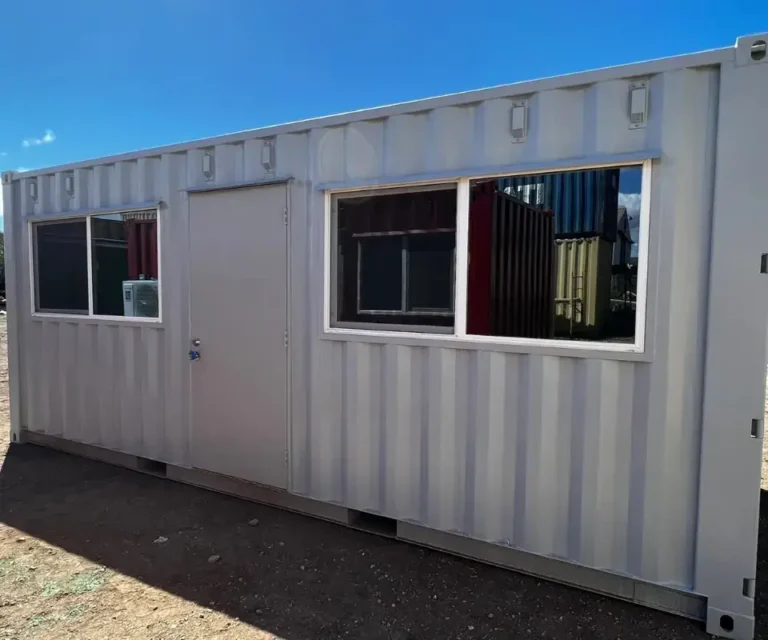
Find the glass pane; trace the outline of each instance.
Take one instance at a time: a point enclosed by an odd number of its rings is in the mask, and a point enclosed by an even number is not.
[[[402,192],[395,190],[372,193],[360,193],[334,197],[334,272],[334,324],[348,325],[386,325],[389,330],[428,330],[434,326],[445,332],[453,327],[454,254],[456,218],[456,188],[452,185],[424,188]]]
[[[473,181],[471,185],[469,227],[468,311],[467,326],[470,334],[634,343],[635,328],[642,166],[627,167],[530,175]]]
[[[437,234],[419,234],[408,237],[407,250],[408,278],[408,311],[453,312],[453,307],[455,235],[451,233],[439,233]]]
[[[400,311],[402,307],[402,253],[403,249],[402,236],[363,237],[359,241],[360,269],[359,296],[358,307],[360,311],[374,311],[379,310]]]
[[[145,317],[157,317],[159,311],[158,288],[157,225],[156,212],[138,212],[140,213],[111,214],[92,217],[92,240],[94,311],[96,315]]]
[[[36,304],[36,311],[52,313],[67,313],[88,314],[87,240],[86,221],[82,220],[37,224],[33,227],[35,232]]]

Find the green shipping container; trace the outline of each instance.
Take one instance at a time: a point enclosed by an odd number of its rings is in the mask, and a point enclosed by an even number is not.
[[[555,328],[556,336],[577,335],[587,337],[593,334],[600,332],[610,309],[610,295],[612,264],[612,244],[601,237],[555,240],[556,249]]]

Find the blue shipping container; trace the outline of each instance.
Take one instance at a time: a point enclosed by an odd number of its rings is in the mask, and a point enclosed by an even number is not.
[[[519,198],[529,204],[554,212],[556,237],[560,238],[598,235],[612,242],[616,240],[618,211],[619,177],[620,169],[606,169],[518,176],[497,180],[497,189]]]

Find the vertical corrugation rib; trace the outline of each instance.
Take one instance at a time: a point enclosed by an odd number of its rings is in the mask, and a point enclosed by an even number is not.
[[[467,531],[473,531],[484,540],[499,541],[507,537],[505,518],[513,508],[507,496],[514,495],[514,476],[507,473],[513,466],[510,462],[514,459],[515,444],[513,431],[512,438],[507,437],[508,428],[514,428],[514,423],[505,419],[506,404],[507,364],[509,357],[491,352],[481,352],[477,354],[475,416],[471,424],[476,425],[474,489],[472,497],[474,521]]]
[[[344,451],[341,460],[345,468],[344,482],[346,503],[362,510],[379,510],[378,497],[378,456],[377,452],[379,441],[378,427],[379,423],[379,346],[359,343],[344,344],[345,374],[345,417],[346,429],[343,436]]]
[[[139,403],[140,399],[137,395],[135,386],[137,378],[136,355],[137,346],[136,341],[135,329],[132,327],[125,330],[115,329],[115,340],[117,344],[119,383],[115,390],[116,425],[119,434],[118,439],[122,444],[121,448],[132,453],[139,453],[141,449],[141,416]]]
[[[426,523],[444,530],[452,530],[456,528],[457,519],[454,489],[456,485],[455,476],[456,440],[455,388],[456,351],[432,348],[428,352],[428,378],[429,392],[426,453],[427,457],[427,504]]]
[[[644,548],[652,544],[645,532],[646,478],[648,466],[648,435],[651,369],[650,365],[640,365],[635,368],[632,403],[631,439],[631,455],[630,460],[628,532],[627,539],[628,553],[627,562],[630,574],[639,576],[643,575],[643,565],[645,561]]]
[[[112,328],[107,325],[100,325],[97,327],[98,339],[97,350],[104,367],[110,370],[113,374],[103,380],[103,387],[96,396],[99,404],[98,421],[100,428],[100,444],[109,448],[116,448],[120,444],[113,435],[114,431],[114,415],[113,406],[114,386],[116,382],[117,374],[114,343],[112,337]]]
[[[76,388],[78,375],[75,349],[76,343],[76,333],[77,325],[65,322],[58,325],[59,332],[57,338],[59,349],[59,360],[60,364],[58,386],[58,398],[61,404],[57,408],[61,423],[61,432],[63,437],[73,440],[79,440],[80,426],[76,415],[77,403]]]
[[[386,499],[384,510],[389,513],[399,513],[403,519],[414,520],[419,519],[419,511],[421,444],[421,401],[420,349],[403,346],[387,345],[384,350],[386,400],[381,404],[385,416],[384,439],[387,443],[386,486]]]
[[[564,558],[570,557],[570,540],[572,533],[570,517],[570,501],[571,451],[573,443],[573,391],[575,363],[573,359],[561,359],[553,364],[558,368],[558,389],[553,391],[550,398],[543,401],[557,403],[557,420],[552,433],[553,441],[551,445],[555,449],[553,454],[555,471],[553,477],[556,484],[554,491],[555,500],[554,519],[555,527],[552,554]]]
[[[341,501],[341,469],[342,469],[340,432],[343,425],[343,413],[340,409],[343,405],[342,388],[344,375],[342,353],[344,344],[339,343],[324,342],[314,344],[313,355],[310,403],[313,426],[311,437],[312,467],[312,496],[319,499],[336,502]],[[329,371],[338,372],[334,375],[329,375]]]
[[[607,453],[615,458],[616,464],[613,480],[615,495],[612,514],[608,514],[614,524],[613,553],[610,564],[606,567],[623,572],[628,572],[629,528],[631,468],[626,461],[631,460],[633,454],[632,445],[632,405],[634,378],[634,366],[629,363],[617,363],[617,409],[615,449]]]
[[[163,356],[165,351],[164,346],[164,333],[153,329],[141,329],[146,364],[141,377],[142,393],[143,456],[153,459],[161,460],[166,458],[164,447],[164,423],[165,413],[162,400],[165,396],[165,373],[166,369]]]
[[[553,554],[555,538],[558,470],[556,466],[556,450],[557,446],[559,370],[557,358],[533,356],[530,358],[529,375],[526,387],[528,409],[526,450],[527,468],[525,514],[525,547],[543,554]]]
[[[468,532],[467,521],[471,518],[471,514],[468,510],[467,492],[468,484],[471,490],[474,479],[469,480],[470,475],[474,473],[474,443],[469,442],[470,435],[473,441],[475,436],[473,428],[470,434],[471,412],[476,381],[475,364],[476,354],[465,350],[457,350],[456,353],[454,389],[454,400],[455,430],[453,446],[454,457],[452,462],[454,469],[453,479],[454,529],[461,532]]]
[[[97,386],[95,382],[94,369],[91,365],[100,356],[95,348],[97,334],[94,325],[79,324],[77,334],[77,344],[76,349],[78,356],[78,403],[79,409],[78,413],[80,425],[80,439],[84,442],[91,444],[99,444]]]
[[[43,380],[39,382],[41,389],[41,422],[48,434],[61,436],[61,423],[57,411],[59,407],[58,394],[59,355],[57,341],[57,322],[43,322],[41,348],[38,354],[39,371],[47,371],[48,373],[43,375]]]

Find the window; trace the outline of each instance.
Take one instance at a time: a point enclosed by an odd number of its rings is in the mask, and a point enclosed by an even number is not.
[[[88,314],[87,236],[86,224],[85,220],[52,223],[42,223],[35,226],[36,234],[35,255],[37,267],[36,280],[36,310],[46,312],[61,313]]]
[[[99,214],[64,221],[31,223],[35,276],[35,312],[115,317],[159,318],[159,281],[157,211],[152,210]]]
[[[469,341],[495,337],[500,342],[531,341],[612,343],[611,350],[642,350],[644,300],[645,236],[648,181],[651,163],[645,164],[459,180],[456,184],[332,194],[331,204],[330,328],[453,334]],[[457,273],[459,260],[465,273]]]
[[[335,200],[336,268],[336,299],[335,320],[338,326],[367,324],[412,330],[418,327],[433,327],[443,331],[453,327],[456,208],[456,189],[453,185],[446,187],[343,196]]]

